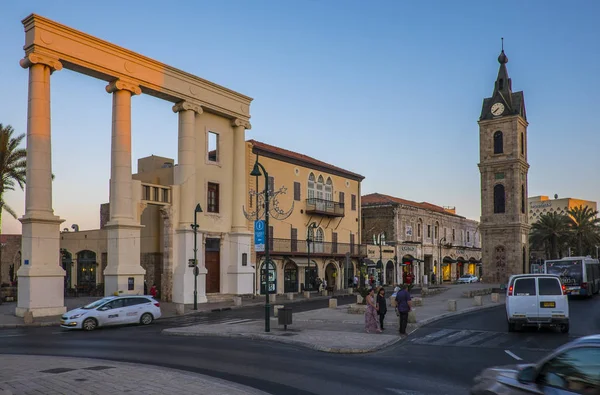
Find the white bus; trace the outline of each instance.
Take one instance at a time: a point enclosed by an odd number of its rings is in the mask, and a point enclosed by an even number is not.
[[[600,291],[600,264],[598,259],[593,259],[589,257],[567,257],[557,260],[546,260],[544,263],[544,273],[548,274],[552,274],[560,276],[562,284],[566,287],[566,293],[572,295],[582,295],[590,297],[596,294]]]

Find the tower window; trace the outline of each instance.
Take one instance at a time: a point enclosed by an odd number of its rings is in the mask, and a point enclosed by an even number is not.
[[[525,214],[525,187],[526,186],[522,185],[521,190],[521,213],[524,214]]]
[[[502,90],[503,89],[504,81],[501,77],[499,80],[499,90]]]
[[[502,154],[503,152],[503,135],[501,131],[496,131],[494,134],[493,138],[494,142],[493,141],[494,147],[494,154]]]
[[[522,132],[520,136],[521,144],[521,155],[524,155],[524,135]]]
[[[505,213],[505,190],[504,185],[500,184],[496,184],[494,187],[494,213]]]

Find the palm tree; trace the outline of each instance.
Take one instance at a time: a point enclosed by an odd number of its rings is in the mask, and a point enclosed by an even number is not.
[[[577,251],[577,255],[583,256],[591,253],[592,248],[593,248],[600,243],[600,218],[597,217],[598,211],[593,209],[588,206],[580,206],[567,210],[570,217],[569,224],[573,238],[573,240],[576,245]]]
[[[570,235],[570,220],[567,215],[554,212],[550,212],[541,215],[538,221],[532,225],[530,236],[530,243],[533,249],[545,249],[548,259],[555,259],[560,258],[559,253],[562,249],[563,245],[568,242]]]

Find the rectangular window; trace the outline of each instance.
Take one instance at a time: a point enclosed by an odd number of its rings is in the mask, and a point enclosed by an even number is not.
[[[332,252],[333,254],[337,254],[337,244],[338,236],[336,232],[332,232]]]
[[[162,201],[166,203],[170,203],[169,200],[169,189],[164,189],[162,190],[163,194],[163,199]]]
[[[431,238],[431,225],[427,225],[427,238]]]
[[[219,184],[209,182],[207,189],[207,212],[214,213],[219,213]]]
[[[301,184],[298,182],[294,182],[294,200],[296,201],[300,201],[301,199]]]
[[[467,232],[467,242],[470,242],[470,232]]]
[[[562,295],[562,291],[560,282],[556,279],[552,278],[538,278],[539,294],[542,295]]]
[[[343,205],[345,202],[345,193],[343,192],[339,192],[339,203],[341,203]]]
[[[352,194],[351,197],[351,210],[356,211],[357,202],[357,198],[355,194]]]
[[[417,226],[417,235],[420,239],[421,235],[421,226],[420,222]]]
[[[292,228],[291,231],[291,250],[292,252],[296,252],[297,250],[297,244],[298,232],[297,228]]]
[[[518,296],[535,296],[536,294],[535,278],[524,278],[520,279],[517,279],[515,282],[513,295]]]
[[[248,254],[246,253],[242,253],[242,266],[247,266],[247,260]]]
[[[455,230],[453,227],[452,232],[452,241],[455,241]]]
[[[268,189],[270,194],[272,194],[274,191],[274,177],[269,176],[268,181]]]
[[[216,133],[208,131],[207,151],[208,155],[208,160],[213,162],[217,162],[219,157],[219,135]]]

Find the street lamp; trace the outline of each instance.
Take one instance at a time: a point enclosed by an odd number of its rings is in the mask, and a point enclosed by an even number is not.
[[[193,309],[198,311],[197,298],[197,280],[199,273],[199,269],[197,263],[197,231],[198,227],[197,218],[197,214],[204,212],[201,208],[200,204],[197,204],[194,211],[194,222],[191,226],[193,230],[194,234],[194,293],[194,300]]]
[[[305,290],[311,291],[308,287],[309,285],[309,278],[313,276],[311,276],[310,267],[310,246],[312,230],[317,228],[317,224],[313,221],[309,226],[307,232],[307,240],[306,238],[307,244],[307,272],[308,276],[305,275]],[[312,290],[312,285],[311,288]]]
[[[446,238],[445,236],[439,240],[438,248],[439,248],[438,270],[437,277],[436,279],[439,284],[441,284],[443,279],[441,278],[443,277],[441,272],[442,270],[442,242],[446,242]]]
[[[262,164],[258,163],[258,156],[250,175],[258,178],[259,177],[264,174],[265,180],[264,195],[265,193],[265,261],[263,264],[265,276],[265,293],[266,297],[265,302],[265,332],[270,332],[270,315],[269,292],[269,280],[270,258],[269,220],[269,190],[268,173]]]

